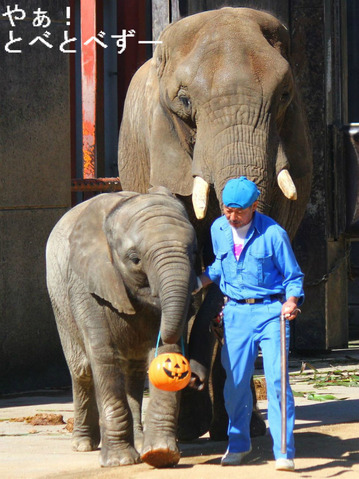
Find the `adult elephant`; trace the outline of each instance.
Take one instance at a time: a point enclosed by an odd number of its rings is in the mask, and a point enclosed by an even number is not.
[[[163,391],[152,386],[145,419],[145,433],[142,432],[141,405],[149,358],[154,350],[159,330],[163,342],[158,352],[180,351],[180,339],[184,331],[195,280],[193,265],[196,247],[195,231],[187,218],[183,205],[169,192],[142,194],[125,192],[100,195],[77,206],[63,216],[52,231],[46,248],[47,284],[63,348],[72,378],[75,417],[72,443],[75,450],[86,451],[96,449],[101,439],[101,466],[113,466],[137,463],[140,459],[156,467],[176,465],[180,457],[176,441],[179,393]]]
[[[261,192],[258,209],[278,221],[293,238],[304,213],[309,197],[311,185],[312,163],[305,118],[294,80],[289,57],[289,35],[287,29],[270,14],[246,8],[225,8],[192,15],[168,26],[162,33],[153,58],[143,65],[134,76],[127,93],[119,141],[119,174],[124,188],[144,192],[152,185],[164,185],[182,199],[197,233],[199,246],[205,254],[208,250],[209,228],[214,219],[221,214],[221,193],[228,179],[244,175],[256,183]],[[205,380],[209,359],[198,353],[208,351],[203,325],[208,329],[208,311],[219,304],[218,293],[206,297],[205,312],[201,312],[193,340],[197,347],[190,348],[196,356],[192,368],[201,382]],[[192,415],[190,428],[195,427],[196,417]]]

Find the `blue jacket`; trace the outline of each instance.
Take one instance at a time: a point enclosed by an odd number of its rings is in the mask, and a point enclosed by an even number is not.
[[[215,261],[206,269],[205,273],[212,281],[218,285],[223,293],[230,298],[235,299],[262,298],[275,294],[283,294],[287,300],[291,295],[300,298],[298,305],[304,301],[303,280],[304,276],[297,262],[291,246],[289,238],[284,229],[271,218],[256,211],[246,237],[242,252],[237,262],[234,253],[234,246],[231,228],[225,216],[218,218],[211,227],[211,232]]]

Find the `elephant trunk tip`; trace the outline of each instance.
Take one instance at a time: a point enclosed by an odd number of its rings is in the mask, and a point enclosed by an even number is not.
[[[166,326],[161,326],[160,331],[161,336],[161,340],[163,344],[177,344],[180,339],[183,332],[181,327],[173,327],[173,328]],[[163,321],[163,317],[162,319],[161,323]]]
[[[163,333],[161,330],[161,339],[164,344],[176,344],[179,340],[180,336],[178,333],[174,332],[169,332]]]

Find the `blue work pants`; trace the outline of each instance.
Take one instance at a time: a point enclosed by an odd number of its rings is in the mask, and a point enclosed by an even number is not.
[[[228,448],[230,452],[242,452],[250,450],[250,425],[253,403],[250,382],[254,369],[254,364],[258,354],[258,345],[262,352],[264,372],[266,380],[268,404],[268,419],[270,431],[273,441],[273,450],[275,459],[286,457],[293,459],[295,453],[293,432],[295,419],[294,401],[287,370],[287,455],[281,454],[281,371],[280,348],[280,315],[282,304],[278,300],[272,301],[268,297],[263,303],[249,304],[241,304],[229,300],[224,309],[224,345],[222,349],[222,363],[226,372],[226,380],[224,390],[225,405],[229,418],[228,434],[229,438]],[[286,345],[288,353],[290,331],[288,320],[286,326]]]

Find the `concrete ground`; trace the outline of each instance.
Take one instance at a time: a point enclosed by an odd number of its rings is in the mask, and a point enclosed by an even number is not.
[[[220,467],[220,459],[226,448],[226,442],[212,442],[206,435],[196,441],[180,444],[182,458],[175,468],[155,469],[145,464],[115,468],[99,468],[98,451],[84,453],[72,452],[70,442],[71,435],[64,425],[30,425],[23,419],[38,414],[61,414],[66,422],[73,417],[73,406],[70,391],[41,391],[34,394],[0,397],[0,479],[79,479],[83,478],[150,479],[216,479],[220,475],[229,479],[241,477],[247,479],[295,477],[293,473],[275,471],[271,448],[271,439],[269,435],[252,439],[252,450],[242,466]],[[291,357],[289,362],[292,388],[296,397],[296,426],[295,431],[296,451],[296,475],[301,478],[327,478],[332,477],[359,478],[359,387],[355,387],[355,383],[359,384],[359,342],[351,343],[349,349],[332,351],[324,356],[318,355],[309,359],[298,357]],[[259,403],[262,413],[266,415],[267,401],[263,398]],[[262,375],[260,362],[255,374]]]

